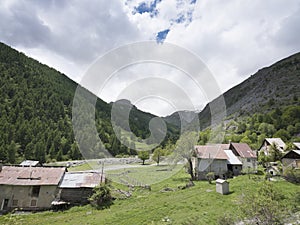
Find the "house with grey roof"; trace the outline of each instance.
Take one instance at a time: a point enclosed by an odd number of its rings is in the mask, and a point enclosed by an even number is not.
[[[59,191],[58,198],[60,202],[64,202],[73,205],[80,205],[89,203],[88,199],[93,193],[93,188],[101,184],[99,183],[105,182],[105,178],[103,174],[99,172],[89,171],[79,171],[77,172],[66,172],[63,177],[62,181],[59,186]]]
[[[279,147],[277,148],[283,153],[286,147],[286,145],[281,138],[265,138],[261,146],[258,151],[260,152],[263,151],[265,155],[269,155],[270,153],[270,149],[272,144],[274,144]]]

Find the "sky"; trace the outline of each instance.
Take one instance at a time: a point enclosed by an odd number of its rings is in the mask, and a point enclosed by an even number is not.
[[[43,1],[25,0],[0,0],[0,41],[5,43],[33,58],[58,70],[77,82],[81,82],[91,65],[111,51],[125,45],[149,40],[154,41],[159,45],[173,44],[193,53],[204,63],[218,84],[216,88],[223,92],[242,82],[263,67],[269,66],[279,60],[300,51],[300,0],[294,0],[230,0],[226,1],[218,0],[152,0],[148,1],[132,0],[121,1],[117,0],[47,0]],[[142,97],[131,101],[139,108],[157,115],[167,115],[178,110],[201,110],[210,99],[205,93],[205,89],[198,86],[181,71],[177,68],[162,63],[142,63],[119,69],[99,92],[99,97],[108,102],[115,101],[119,98],[123,98],[121,91],[129,87],[136,88],[133,83],[144,89],[149,88],[154,83],[145,84],[136,81],[152,77],[165,79],[181,90],[170,89],[171,93],[170,98],[178,99],[184,104],[175,107],[172,103],[172,99],[163,98],[160,94]],[[194,106],[186,108],[185,101],[191,101]],[[182,90],[187,94],[179,95]],[[136,95],[140,95],[137,88]]]

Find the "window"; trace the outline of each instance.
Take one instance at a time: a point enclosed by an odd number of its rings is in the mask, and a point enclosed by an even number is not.
[[[33,207],[37,206],[37,200],[33,199],[32,198],[30,206]]]
[[[18,200],[17,199],[13,199],[12,202],[12,206],[17,206],[18,204]]]
[[[39,195],[40,190],[40,186],[33,186],[32,189],[32,197],[38,197]]]
[[[251,159],[247,158],[247,162],[250,162],[250,160]]]

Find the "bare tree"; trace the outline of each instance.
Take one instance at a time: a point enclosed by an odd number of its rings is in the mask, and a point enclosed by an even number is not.
[[[190,175],[192,180],[196,179],[195,178],[194,170],[193,167],[192,158],[194,155],[194,147],[197,143],[198,137],[198,133],[196,132],[186,132],[182,134],[176,144],[176,147],[172,155],[173,162],[178,163],[179,161],[186,160],[187,162],[188,172]]]

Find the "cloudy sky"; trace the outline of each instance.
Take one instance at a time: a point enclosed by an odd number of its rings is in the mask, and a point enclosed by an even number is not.
[[[80,82],[88,69],[97,59],[113,49],[132,43],[151,40],[156,41],[158,45],[172,43],[196,54],[211,72],[221,91],[225,91],[244,80],[261,68],[269,65],[300,50],[300,0],[243,0],[231,0],[227,1],[217,0],[152,0],[148,1],[132,0],[121,1],[117,0],[47,0],[43,1],[19,0],[1,0],[0,7],[0,41],[5,43],[46,64],[64,73],[75,81]],[[179,96],[175,90],[172,96],[185,102],[186,95],[193,104],[192,108],[172,106],[172,100],[163,98],[159,95],[141,96],[141,100],[133,102],[140,108],[158,115],[166,115],[180,109],[193,109],[200,110],[209,100],[203,90],[193,83],[191,79],[186,79],[184,74],[176,68],[165,65],[144,63],[119,70],[99,93],[101,98],[108,102],[124,97],[120,93],[139,79],[158,77],[168,80],[187,94]]]

